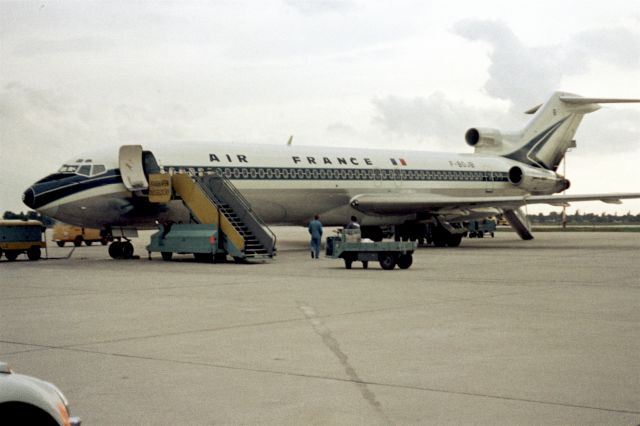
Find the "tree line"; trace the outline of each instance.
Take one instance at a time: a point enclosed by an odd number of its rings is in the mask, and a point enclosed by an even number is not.
[[[582,213],[577,209],[575,213],[566,215],[567,225],[583,225],[600,224],[623,225],[640,224],[640,214],[633,215],[630,211],[623,215],[604,213],[599,214],[589,213]],[[562,224],[563,220],[563,216],[561,212],[553,211],[547,214],[539,213],[536,215],[529,215],[529,220],[534,224]]]

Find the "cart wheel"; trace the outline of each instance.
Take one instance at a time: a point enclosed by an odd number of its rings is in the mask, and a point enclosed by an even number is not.
[[[351,269],[352,267],[353,260],[349,258],[344,258],[345,266],[346,269]]]
[[[10,261],[15,261],[20,253],[20,251],[18,250],[6,250],[5,253],[6,258]]]
[[[391,270],[395,267],[396,263],[396,256],[392,253],[380,253],[379,256],[379,262],[382,268],[386,270]]]
[[[81,236],[77,236],[74,240],[73,242],[74,246],[79,247],[82,243],[83,242],[83,238]]]
[[[161,252],[162,259],[165,261],[170,261],[172,259],[173,253],[171,252]]]
[[[397,264],[399,268],[403,269],[407,269],[411,266],[412,262],[412,255],[410,254],[406,254],[404,255],[400,255],[398,258]]]
[[[362,262],[363,266],[363,269],[368,269],[368,261],[364,261]]]
[[[27,256],[30,261],[32,261],[39,260],[41,256],[41,251],[39,247],[32,247],[27,250]]]
[[[57,241],[56,243],[59,247],[63,247],[65,245],[65,241]]]
[[[197,262],[211,263],[214,261],[214,257],[213,253],[194,253],[194,257]]]

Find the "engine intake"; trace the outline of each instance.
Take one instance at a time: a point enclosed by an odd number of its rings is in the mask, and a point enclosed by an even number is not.
[[[502,134],[499,130],[495,129],[487,128],[469,128],[465,134],[465,139],[467,144],[471,146],[488,146],[496,147],[502,144]]]

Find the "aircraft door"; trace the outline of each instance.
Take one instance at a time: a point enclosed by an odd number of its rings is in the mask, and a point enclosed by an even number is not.
[[[494,189],[494,187],[493,172],[489,171],[484,173],[485,188],[485,192],[488,193],[493,193]]]
[[[122,145],[119,150],[119,167],[123,182],[126,188],[130,191],[138,191],[148,189],[148,181],[145,173],[143,159],[143,151],[141,145]]]

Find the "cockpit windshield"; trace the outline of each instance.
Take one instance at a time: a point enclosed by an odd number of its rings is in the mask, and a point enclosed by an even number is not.
[[[57,171],[60,173],[74,173],[77,171],[78,167],[77,165],[64,165]]]
[[[99,164],[90,165],[92,164],[64,164],[58,171],[58,173],[67,174],[76,174],[85,176],[89,177],[98,175],[104,173],[106,170],[106,166]],[[84,162],[90,161],[89,159]]]

